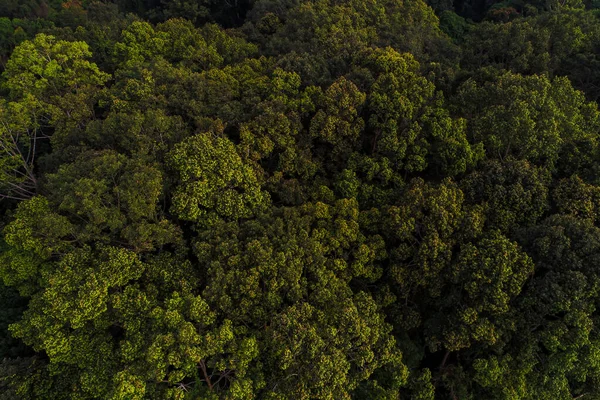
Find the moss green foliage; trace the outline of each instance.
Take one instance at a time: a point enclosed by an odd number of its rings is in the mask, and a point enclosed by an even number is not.
[[[600,111],[600,24],[597,1],[369,0],[67,0],[0,0],[0,399],[355,400],[600,399]]]

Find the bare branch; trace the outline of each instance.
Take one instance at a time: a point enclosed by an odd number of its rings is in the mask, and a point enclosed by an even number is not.
[[[11,199],[20,201],[24,201],[30,199],[27,197],[21,197],[13,196],[5,194],[0,193],[0,199]]]

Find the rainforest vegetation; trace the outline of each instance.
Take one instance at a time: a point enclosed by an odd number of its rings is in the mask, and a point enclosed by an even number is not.
[[[600,0],[113,0],[0,0],[0,399],[381,400],[545,400],[600,399],[600,62]]]

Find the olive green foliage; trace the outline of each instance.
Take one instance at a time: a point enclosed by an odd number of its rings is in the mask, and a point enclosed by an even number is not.
[[[38,187],[37,173],[35,160],[43,141],[49,139],[48,130],[58,130],[56,139],[69,134],[71,130],[81,125],[93,115],[93,106],[98,87],[109,79],[109,75],[100,71],[95,64],[87,60],[91,55],[87,43],[61,41],[52,36],[40,34],[32,41],[25,41],[15,49],[6,65],[4,73],[4,86],[8,91],[8,95],[0,104],[0,117],[2,126],[0,136],[2,151],[0,178],[1,197],[15,199],[25,199],[36,194]]]
[[[248,165],[244,163],[237,153],[234,144],[226,138],[218,137],[213,139],[208,135],[198,134],[177,145],[169,156],[169,162],[177,172],[180,183],[175,189],[173,195],[173,212],[178,218],[202,224],[211,225],[218,217],[230,219],[250,218],[269,206],[269,195],[262,192],[254,170]]]
[[[298,0],[117,0],[0,1],[0,399],[357,400],[600,399],[600,149],[599,76],[600,22],[594,1]]]

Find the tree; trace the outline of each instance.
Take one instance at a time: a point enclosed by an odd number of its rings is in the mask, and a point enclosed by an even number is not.
[[[486,223],[491,229],[498,229],[504,232],[513,232],[520,227],[534,224],[539,221],[550,208],[549,188],[551,181],[549,170],[531,165],[528,161],[509,159],[503,162],[496,160],[488,160],[482,163],[478,170],[464,177],[460,184],[466,199],[471,204],[480,204],[485,207]]]
[[[425,328],[431,342],[440,341],[449,352],[471,347],[474,341],[481,347],[489,346],[502,342],[516,331],[514,310],[510,309],[512,304],[520,293],[526,281],[533,273],[533,262],[529,257],[518,245],[497,232],[492,231],[476,242],[462,245],[455,264],[451,268],[453,277],[451,286],[446,289],[446,300],[449,307],[441,309],[439,314],[425,322]]]
[[[596,104],[586,102],[582,93],[575,91],[566,78],[557,78],[551,81],[545,76],[524,76],[511,73],[506,73],[494,78],[491,82],[479,84],[471,78],[459,88],[455,101],[456,111],[461,115],[469,117],[468,136],[471,142],[483,143],[488,157],[503,160],[510,156],[553,168],[561,158],[569,159],[574,152],[594,152],[596,146],[593,132],[599,118]],[[566,159],[562,165],[571,164]]]
[[[335,155],[347,153],[357,149],[365,123],[360,116],[361,109],[366,99],[366,95],[359,90],[354,83],[343,78],[332,84],[325,93],[324,107],[320,109],[312,119],[310,130],[312,136],[318,138],[331,145]]]
[[[534,278],[527,284],[527,289],[515,305],[522,317],[517,322],[517,332],[508,346],[506,353],[497,363],[489,356],[476,363],[480,382],[489,394],[499,385],[504,385],[524,398],[534,398],[540,396],[547,398],[572,398],[583,394],[597,396],[598,361],[598,344],[595,332],[596,318],[593,314],[597,300],[597,276],[593,271],[594,260],[597,256],[598,230],[589,220],[575,218],[571,216],[553,215],[537,226],[524,231],[521,240],[536,265]],[[498,365],[503,369],[512,368],[497,374],[498,379],[490,379]]]
[[[444,107],[444,102],[440,92],[436,93],[434,84],[419,73],[419,63],[409,54],[400,54],[390,48],[365,54],[364,65],[372,71],[374,81],[367,99],[367,105],[370,115],[368,126],[372,134],[369,140],[372,154],[385,156],[390,160],[396,171],[413,172],[423,171],[430,163],[442,168],[444,173],[452,175],[463,172],[481,157],[481,147],[470,147],[466,139],[464,121],[451,119]]]
[[[56,173],[47,175],[47,189],[50,193],[48,197],[61,213],[70,218],[78,227],[76,234],[77,241],[81,243],[113,243],[140,252],[148,252],[179,241],[180,230],[166,218],[159,204],[163,193],[163,174],[155,165],[149,164],[140,159],[131,159],[111,151],[85,153],[72,163],[62,165]]]
[[[173,203],[172,210],[179,218],[207,226],[215,223],[218,218],[223,218],[235,220],[242,218],[251,218],[269,205],[269,195],[260,189],[260,185],[255,172],[252,168],[244,163],[237,153],[233,144],[228,139],[221,137],[212,137],[209,133],[194,136],[177,145],[169,156],[169,162],[173,169],[177,171],[178,183],[173,195]]]
[[[51,36],[40,34],[32,41],[25,41],[16,48],[7,63],[3,76],[12,101],[3,100],[0,104],[0,117],[2,124],[0,135],[0,146],[2,147],[1,170],[2,197],[20,200],[26,199],[36,194],[38,187],[36,168],[36,158],[40,152],[41,140],[50,138],[51,127],[60,132],[52,139],[60,144],[61,137],[68,135],[70,130],[81,125],[84,121],[92,116],[96,88],[108,80],[110,76],[98,70],[97,66],[86,59],[91,56],[86,43],[58,41]]]
[[[345,399],[349,400],[446,399],[600,399],[599,256],[600,119],[596,102],[600,29],[594,2],[566,1],[429,0],[351,0],[231,0],[6,1],[0,5],[0,34],[0,197],[0,268],[0,399],[169,399],[246,400]]]
[[[404,383],[407,372],[379,307],[370,294],[363,292],[353,293],[349,284],[354,277],[377,278],[380,273],[373,262],[380,257],[381,240],[365,238],[359,231],[357,203],[353,200],[338,200],[334,204],[316,203],[278,209],[257,219],[238,224],[222,222],[210,231],[200,232],[194,245],[195,253],[202,264],[207,266],[207,284],[203,295],[218,312],[229,316],[234,325],[247,332],[255,332],[264,349],[259,356],[266,385],[259,394],[265,398],[299,398],[322,397],[349,398],[351,391],[377,370],[388,366],[393,372],[389,382],[381,382],[396,389]]]

